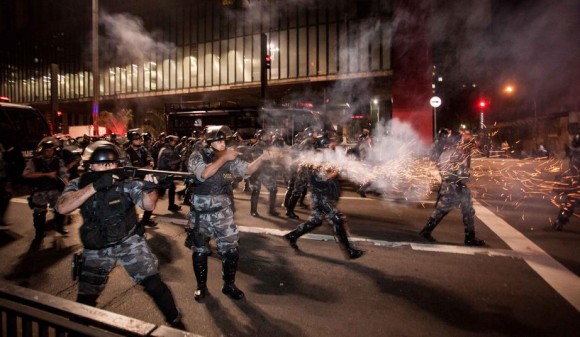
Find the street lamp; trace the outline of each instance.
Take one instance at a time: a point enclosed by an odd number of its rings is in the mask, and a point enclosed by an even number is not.
[[[534,143],[535,149],[539,148],[538,147],[538,133],[537,112],[537,103],[535,97],[532,97],[533,108],[534,120],[534,133],[533,135],[534,139]],[[506,85],[503,90],[504,93],[508,95],[512,95],[515,91],[515,87],[512,85]]]
[[[430,105],[432,106],[433,110],[433,136],[435,140],[435,138],[437,134],[437,111],[436,113],[437,108],[441,105],[442,102],[440,98],[436,96],[433,96],[430,100]]]
[[[379,100],[375,98],[374,100],[373,98],[373,103],[377,110],[377,124],[379,124],[380,118],[380,106],[378,104]]]

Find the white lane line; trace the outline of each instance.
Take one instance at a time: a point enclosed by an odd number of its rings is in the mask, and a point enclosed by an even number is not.
[[[501,218],[476,201],[474,201],[474,207],[478,218],[506,243],[511,248],[517,253],[520,253],[526,263],[563,297],[580,312],[580,278],[565,267]]]
[[[470,255],[486,255],[492,257],[496,256],[518,258],[523,258],[518,254],[510,250],[483,248],[485,247],[473,247],[438,244],[424,244],[412,242],[406,242],[402,241],[396,242],[381,240],[377,240],[353,236],[349,239],[354,242],[364,242],[369,243],[375,246],[388,247],[392,248],[395,247],[410,246],[413,250]],[[237,225],[239,232],[259,234],[264,234],[283,237],[289,230],[283,230],[267,228],[243,226]],[[188,220],[180,218],[161,216],[157,216],[154,220],[176,224],[186,225]],[[321,241],[333,241],[334,237],[330,235],[316,234],[305,234],[302,238]]]

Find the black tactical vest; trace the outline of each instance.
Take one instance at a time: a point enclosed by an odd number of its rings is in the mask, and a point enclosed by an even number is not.
[[[144,167],[148,165],[149,163],[147,160],[147,155],[146,150],[142,148],[142,147],[137,150],[136,151],[133,147],[129,146],[126,151],[126,152],[129,156],[131,164],[131,166],[138,167]]]
[[[84,220],[83,224],[80,228],[80,238],[85,248],[90,249],[99,249],[119,243],[132,234],[138,222],[138,217],[133,203],[129,197],[123,192],[123,183],[105,191],[98,191],[81,206],[80,210]]]
[[[203,183],[196,178],[193,185],[193,193],[196,195],[221,195],[225,194],[230,195],[232,192],[232,187],[233,175],[230,170],[231,160],[222,165],[215,174],[207,179]]]
[[[36,172],[48,173],[56,171],[58,175],[60,169],[60,161],[58,157],[54,156],[47,162],[42,156],[32,158]],[[45,177],[41,177],[43,178],[32,179],[33,188],[36,190],[46,190],[61,189],[61,185],[56,179]]]

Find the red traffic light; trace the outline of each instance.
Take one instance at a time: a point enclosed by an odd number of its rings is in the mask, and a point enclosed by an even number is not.
[[[268,53],[268,55],[266,55],[265,60],[265,67],[266,69],[270,69],[271,67],[271,57]]]
[[[481,99],[477,101],[477,107],[481,109],[484,109],[488,107],[489,103],[487,100]]]
[[[56,115],[58,116],[56,117],[62,117],[62,113],[63,115],[62,111],[57,111]]]

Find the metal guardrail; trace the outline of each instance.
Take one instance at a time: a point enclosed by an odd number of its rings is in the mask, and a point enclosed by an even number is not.
[[[5,283],[0,282],[0,337],[30,337],[34,336],[45,337],[85,336],[106,337],[112,336],[134,337],[199,337],[201,336],[165,326],[153,324],[64,299],[37,291]]]

